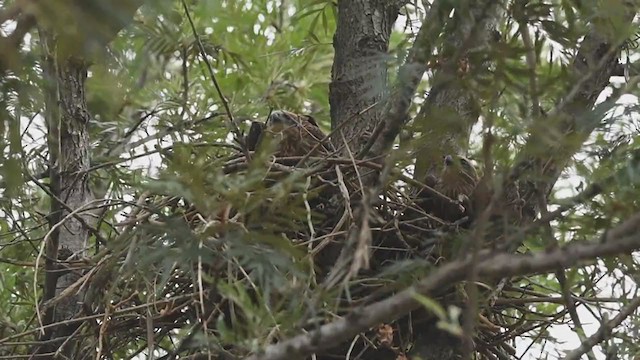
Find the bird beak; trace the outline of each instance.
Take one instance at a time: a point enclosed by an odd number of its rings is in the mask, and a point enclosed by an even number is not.
[[[451,155],[446,155],[444,158],[445,167],[446,166],[450,166],[454,163],[453,158]]]

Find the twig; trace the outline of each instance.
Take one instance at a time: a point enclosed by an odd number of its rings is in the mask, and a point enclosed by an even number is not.
[[[536,59],[535,48],[529,31],[528,24],[524,19],[519,22],[519,29],[526,51],[526,55],[525,57],[529,72],[529,89],[530,93],[533,118],[536,119],[541,115],[541,112],[538,94],[538,89],[536,71],[537,63]]]
[[[44,254],[45,246],[48,242],[51,235],[55,232],[57,228],[61,226],[69,219],[78,216],[76,215],[88,210],[87,208],[96,203],[102,203],[105,201],[102,199],[98,199],[87,203],[75,209],[65,216],[65,218],[53,225],[47,233],[41,243],[38,255],[37,254],[34,270],[34,281],[33,283],[34,299],[39,299],[38,292],[38,269],[40,261]],[[44,334],[44,329],[45,329],[41,313],[40,313],[38,304],[36,302],[35,307],[36,313],[39,321],[41,333]]]
[[[337,126],[328,134],[320,141],[297,163],[295,167],[298,167],[306,161],[315,151],[318,148],[326,141],[343,128],[347,124],[354,119],[364,114],[370,110],[378,104],[378,102],[376,102],[352,115],[347,119],[341,123]]]
[[[236,140],[240,145],[247,159],[250,159],[250,155],[245,143],[244,139],[237,124],[236,123],[231,111],[229,104],[221,89],[214,73],[213,68],[207,57],[206,51],[198,34],[186,2],[183,0],[181,2],[194,36],[203,60],[206,65],[207,69],[225,110],[230,122],[231,130],[234,133]]]
[[[597,331],[591,336],[582,342],[579,347],[568,354],[563,360],[579,360],[582,355],[592,350],[593,347],[599,343],[609,338],[613,329],[618,326],[640,306],[640,297],[636,297],[626,306],[620,311],[616,317],[609,321],[605,321]]]
[[[494,304],[498,306],[507,305],[518,305],[522,304],[543,303],[549,303],[564,304],[566,300],[562,297],[552,297],[546,296],[544,297],[513,298],[499,298],[494,301]],[[624,300],[619,298],[607,298],[589,297],[585,297],[571,296],[576,302],[587,303],[609,303],[620,302]]]
[[[565,301],[564,306],[566,307],[574,326],[574,330],[581,341],[585,341],[586,337],[583,326],[577,311],[576,305],[563,268],[558,268],[555,273],[560,287],[562,296]],[[553,232],[553,230],[549,221],[547,221],[542,227],[551,248],[557,248],[559,243]],[[542,192],[538,191],[538,200],[540,208],[540,212],[542,217],[548,216],[548,207],[546,197]],[[595,356],[591,351],[587,355],[590,360],[595,360]]]
[[[189,89],[189,79],[188,56],[188,52],[186,46],[182,44],[181,50],[182,62],[181,66],[182,70],[182,79],[183,77],[182,83],[183,87],[182,98],[182,110],[180,114],[180,119],[183,120],[184,118],[184,114],[188,111]]]
[[[154,302],[137,305],[126,308],[114,310],[111,315],[116,315],[125,314],[136,310],[149,308],[164,304],[169,304],[178,300],[188,300],[193,298],[198,293],[187,293],[169,298],[158,300]],[[42,329],[49,329],[59,326],[68,325],[79,323],[89,320],[99,319],[104,317],[106,313],[101,313],[60,321],[56,323],[48,324],[43,326]],[[0,344],[6,344],[11,340],[20,338],[30,334],[34,334],[41,330],[41,327],[36,327],[17,334],[16,334],[0,339]]]

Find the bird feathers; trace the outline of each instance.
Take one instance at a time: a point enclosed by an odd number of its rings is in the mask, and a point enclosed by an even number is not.
[[[307,115],[302,115],[283,110],[279,110],[271,113],[267,121],[265,132],[269,133],[278,142],[277,147],[276,155],[280,157],[294,157],[299,156],[328,154],[332,152],[333,148],[323,132],[318,126],[314,118]]]

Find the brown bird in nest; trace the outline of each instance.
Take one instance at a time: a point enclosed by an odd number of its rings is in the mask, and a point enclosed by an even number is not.
[[[313,117],[306,115],[302,115],[283,110],[275,110],[268,116],[265,131],[278,142],[276,155],[280,157],[289,157],[304,156],[312,152],[311,156],[325,154],[330,154],[333,150],[332,144],[327,140],[325,140],[325,135],[319,127]]]
[[[427,177],[426,184],[431,186],[439,192],[455,201],[461,202],[462,206],[445,202],[444,200],[436,199],[422,192],[418,194],[423,210],[447,222],[456,222],[469,214],[471,204],[470,199],[479,181],[479,176],[475,168],[467,158],[457,155],[446,155],[444,158],[444,166],[441,174],[437,178],[431,175]]]

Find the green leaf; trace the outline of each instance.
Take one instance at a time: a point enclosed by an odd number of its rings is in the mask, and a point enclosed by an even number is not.
[[[412,295],[424,308],[434,315],[440,320],[447,320],[447,313],[443,307],[439,303],[432,299],[427,297],[416,293]]]

